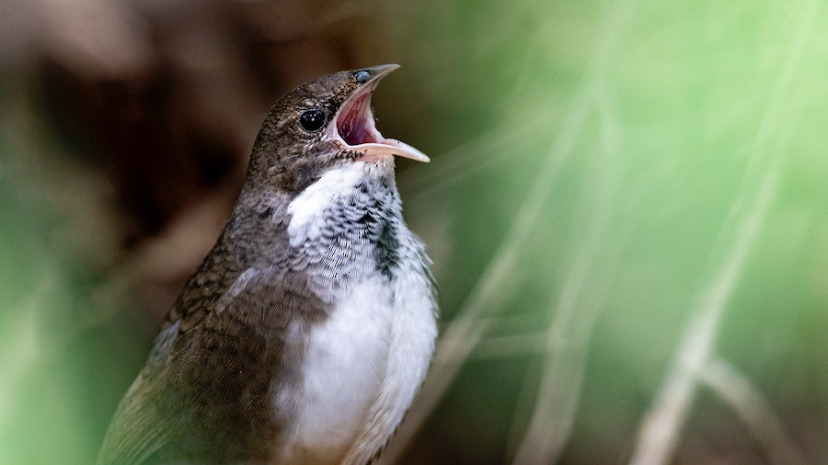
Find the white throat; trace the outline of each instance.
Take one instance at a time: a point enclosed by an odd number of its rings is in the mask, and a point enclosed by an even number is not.
[[[313,240],[319,237],[326,222],[325,212],[330,206],[342,201],[352,194],[356,185],[367,176],[371,174],[365,162],[355,162],[343,167],[332,169],[326,172],[316,181],[309,186],[288,204],[287,211],[290,219],[287,230],[290,244],[295,247],[309,240]]]

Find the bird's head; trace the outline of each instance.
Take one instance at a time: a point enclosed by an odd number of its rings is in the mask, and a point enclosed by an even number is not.
[[[398,140],[385,138],[376,128],[371,105],[372,93],[382,78],[400,66],[389,64],[328,75],[303,84],[287,94],[273,107],[262,126],[252,152],[247,181],[258,183],[262,182],[288,192],[300,192],[327,171],[344,165],[362,162],[374,169],[393,171],[393,155],[427,163],[430,159],[418,150]]]

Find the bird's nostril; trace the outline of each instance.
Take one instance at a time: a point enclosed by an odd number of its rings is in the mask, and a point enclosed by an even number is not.
[[[355,81],[359,84],[363,84],[369,81],[372,75],[373,74],[366,70],[359,70],[354,73],[354,77]]]

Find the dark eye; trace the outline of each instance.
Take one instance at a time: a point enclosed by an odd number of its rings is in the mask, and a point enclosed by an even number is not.
[[[327,118],[327,114],[324,110],[318,109],[310,109],[312,110],[307,110],[301,113],[299,120],[300,124],[305,131],[314,132],[318,131],[325,125]]]

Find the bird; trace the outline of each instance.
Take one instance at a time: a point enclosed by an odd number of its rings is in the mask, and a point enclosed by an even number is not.
[[[395,139],[386,138],[377,130],[370,99],[380,80],[400,66],[391,64],[335,73],[306,82],[283,96],[266,116],[253,145],[242,190],[229,219],[216,242],[169,311],[145,365],[120,402],[104,438],[97,460],[98,465],[237,464],[363,465],[375,461],[403,419],[426,375],[436,344],[438,311],[435,286],[424,244],[405,224],[395,178],[395,156],[428,163],[429,158],[416,148]]]

